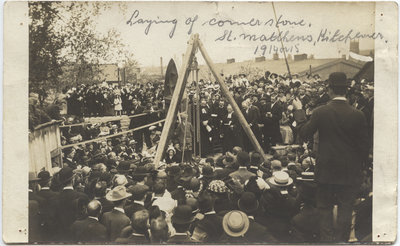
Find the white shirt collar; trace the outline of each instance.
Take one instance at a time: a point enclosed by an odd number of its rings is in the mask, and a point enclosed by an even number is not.
[[[92,216],[88,216],[88,218],[94,219],[94,220],[98,221],[100,220],[96,217]]]
[[[210,211],[205,213],[204,214],[204,215],[215,214],[217,213],[214,211]]]
[[[142,201],[134,201],[135,203],[140,204],[144,206],[144,202]]]
[[[64,190],[74,190],[72,186],[67,186],[62,189]]]
[[[48,187],[42,187],[41,190],[50,190],[50,188]]]
[[[338,100],[343,101],[347,101],[347,99],[345,97],[339,96],[332,99],[333,100]]]
[[[124,209],[123,208],[115,207],[114,206],[114,210],[121,211],[119,212],[125,213]]]

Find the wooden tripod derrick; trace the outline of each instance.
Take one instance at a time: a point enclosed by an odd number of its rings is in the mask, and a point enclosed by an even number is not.
[[[155,166],[157,168],[164,154],[169,138],[171,129],[174,125],[178,111],[178,105],[181,101],[189,73],[190,73],[190,67],[196,52],[199,49],[209,68],[220,86],[222,94],[227,98],[237,116],[240,123],[255,149],[258,152],[265,158],[264,152],[262,148],[251,129],[239,107],[233,97],[230,93],[228,88],[221,77],[216,70],[214,65],[205,48],[200,39],[198,34],[193,34],[189,39],[187,48],[183,60],[182,66],[179,72],[178,80],[175,87],[170,105],[157,149],[156,155],[154,161]]]

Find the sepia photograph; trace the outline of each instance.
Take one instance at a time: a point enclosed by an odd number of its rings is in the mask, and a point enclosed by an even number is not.
[[[387,17],[379,12],[375,2],[164,2],[28,1],[26,5],[28,52],[26,57],[28,66],[27,123],[28,138],[27,169],[29,180],[25,180],[28,212],[27,243],[34,244],[303,244],[374,243],[382,234],[373,232],[376,186],[376,149],[386,144],[376,141],[376,121],[384,120],[374,116],[376,87],[385,84],[377,75],[386,71],[376,69],[376,60],[385,45],[397,47],[390,35],[398,29],[377,29],[377,19]],[[393,227],[388,240],[395,241],[397,228]],[[387,190],[396,189],[397,182],[386,185]],[[388,166],[397,172],[397,159]],[[397,140],[396,131],[388,135]]]

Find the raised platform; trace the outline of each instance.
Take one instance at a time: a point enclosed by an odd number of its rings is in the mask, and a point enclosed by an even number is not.
[[[84,119],[85,122],[89,122],[93,124],[105,122],[112,121],[120,121],[121,123],[121,127],[123,131],[128,130],[130,122],[130,118],[126,115],[122,115],[124,116],[112,116],[94,117],[90,117],[84,118]]]

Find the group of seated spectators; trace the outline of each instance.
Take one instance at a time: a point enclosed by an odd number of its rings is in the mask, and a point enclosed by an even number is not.
[[[214,158],[195,159],[191,162],[165,161],[155,167],[151,153],[139,155],[132,150],[135,143],[131,141],[126,148],[117,143],[103,143],[97,146],[90,145],[84,152],[88,154],[83,158],[79,158],[81,151],[71,151],[67,155],[62,168],[57,167],[50,171],[41,171],[37,176],[30,174],[29,212],[30,232],[30,242],[51,243],[120,243],[127,244],[160,243],[317,243],[319,239],[318,216],[315,201],[316,185],[313,180],[313,175],[315,160],[312,154],[298,146],[277,151],[273,156],[266,160],[257,152],[247,153],[237,146],[231,150]],[[372,205],[371,169],[366,169],[365,178],[358,195],[354,227],[355,237],[361,240],[371,234],[371,216],[370,209]]]

